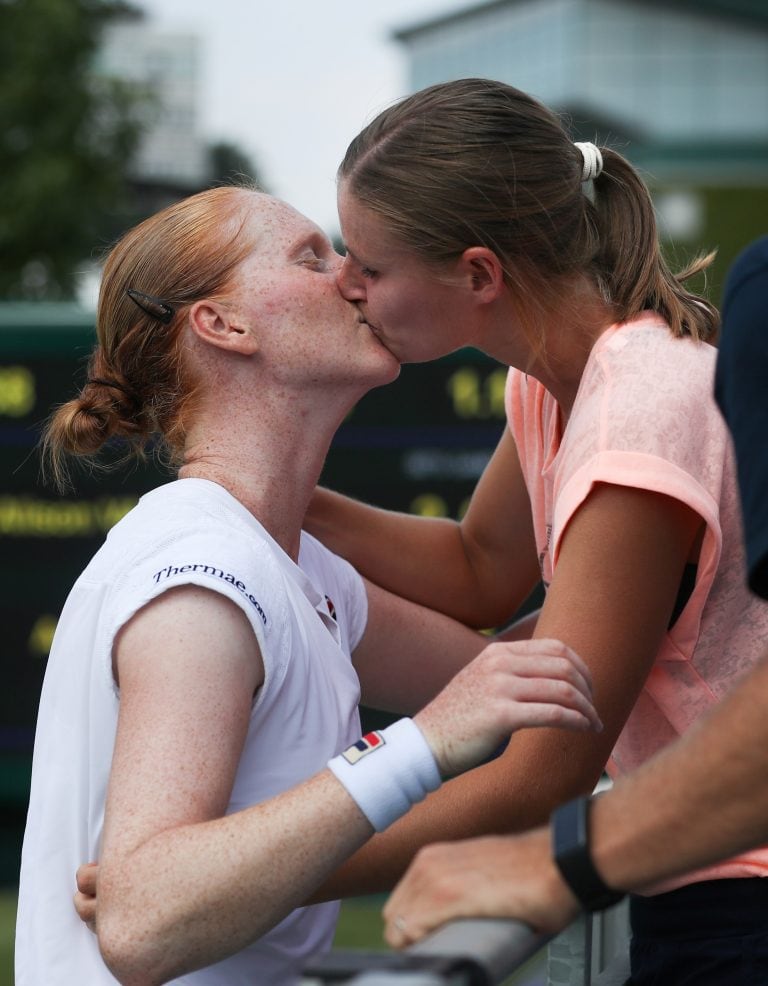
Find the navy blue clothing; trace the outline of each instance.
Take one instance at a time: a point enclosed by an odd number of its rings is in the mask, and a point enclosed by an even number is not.
[[[740,254],[730,269],[725,286],[722,311],[723,323],[716,374],[715,396],[732,435],[736,452],[746,547],[749,585],[753,592],[768,600],[768,235],[754,242]]]
[[[650,898],[630,897],[630,915],[633,933],[630,949],[632,975],[624,986],[764,986],[768,981],[768,879],[758,877],[699,882]]]

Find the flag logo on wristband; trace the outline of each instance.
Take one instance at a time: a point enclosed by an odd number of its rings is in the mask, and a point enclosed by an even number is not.
[[[368,754],[385,745],[385,740],[382,734],[376,730],[368,733],[341,754],[352,766]]]

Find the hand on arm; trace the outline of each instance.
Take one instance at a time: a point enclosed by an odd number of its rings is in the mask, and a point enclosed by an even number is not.
[[[322,898],[389,890],[404,872],[418,849],[428,843],[525,830],[546,821],[557,804],[592,790],[653,663],[670,618],[682,574],[700,524],[699,518],[678,502],[662,496],[618,487],[598,486],[578,510],[563,537],[556,573],[537,623],[536,636],[562,640],[583,658],[591,671],[597,710],[605,727],[602,733],[567,733],[559,729],[523,730],[513,736],[502,756],[443,786],[387,831],[376,837],[323,885]]]
[[[117,649],[121,710],[107,806],[103,856],[98,878],[99,897],[97,931],[104,958],[122,983],[156,983],[222,959],[257,938],[307,897],[329,872],[373,834],[372,824],[329,770],[261,805],[223,817],[247,727],[253,693],[261,679],[261,663],[251,629],[242,613],[224,598],[190,587],[169,592],[139,613],[122,634]],[[563,645],[548,640],[517,645],[492,645],[415,717],[442,774],[447,776],[473,765],[514,729],[527,725],[556,723],[584,730],[596,724],[586,669]],[[79,874],[83,891],[95,891],[96,871],[89,867]]]

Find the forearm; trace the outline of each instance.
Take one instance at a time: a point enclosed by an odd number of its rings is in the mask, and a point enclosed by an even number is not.
[[[768,790],[764,782],[768,771],[768,656],[707,718],[637,771],[619,781],[613,789],[593,801],[590,814],[591,856],[598,872],[609,888],[639,892],[669,878],[680,876],[768,841]],[[453,845],[434,845],[422,851],[385,906],[386,938],[396,948],[418,939],[442,923],[458,917],[481,916],[517,918],[540,930],[557,933],[578,914],[578,902],[559,872],[553,860],[551,826],[545,825],[513,839],[473,839]]]
[[[305,898],[330,871],[371,836],[372,828],[353,800],[327,771],[265,804],[216,820],[162,832],[127,855],[105,853],[100,874],[98,930],[100,946],[110,968],[123,984],[159,983],[216,961],[243,948],[270,929]]]
[[[377,835],[326,880],[312,899],[325,900],[340,897],[386,892],[402,877],[419,849],[435,842],[453,842],[478,836],[517,833],[545,823],[556,806],[574,796],[591,792],[600,776],[612,744],[593,734],[567,734],[561,730],[525,730],[513,737],[503,755],[495,760],[447,783],[384,833]]]
[[[317,489],[304,521],[305,528],[333,551],[350,561],[362,575],[391,592],[452,617],[462,623],[480,629],[499,625],[514,614],[534,587],[537,575],[534,553],[527,544],[516,552],[499,549],[497,544],[492,551],[469,535],[464,525],[447,518],[419,517],[371,506],[325,489]]]
[[[681,739],[633,774],[618,782],[612,791],[597,800],[592,812],[593,852],[598,869],[608,884],[623,889],[639,889],[728,857],[768,841],[768,714],[768,657],[708,716]]]
[[[471,561],[458,523],[445,518],[424,518],[373,507],[325,489],[317,489],[305,519],[305,528],[335,552],[348,560],[368,579],[398,595],[449,615],[466,624],[481,627],[493,624],[484,620],[487,594]]]

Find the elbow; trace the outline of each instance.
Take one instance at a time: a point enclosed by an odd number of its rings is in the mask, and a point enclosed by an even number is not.
[[[139,916],[138,921],[133,909],[121,908],[114,912],[105,908],[100,908],[97,926],[97,937],[102,958],[112,974],[122,986],[159,986],[186,970],[169,969],[167,951],[163,949],[161,935]]]
[[[507,595],[494,597],[494,592],[489,591],[478,594],[473,600],[463,602],[467,608],[459,619],[466,625],[473,629],[481,631],[506,627],[514,617],[518,610],[520,604],[518,600],[510,600]]]

